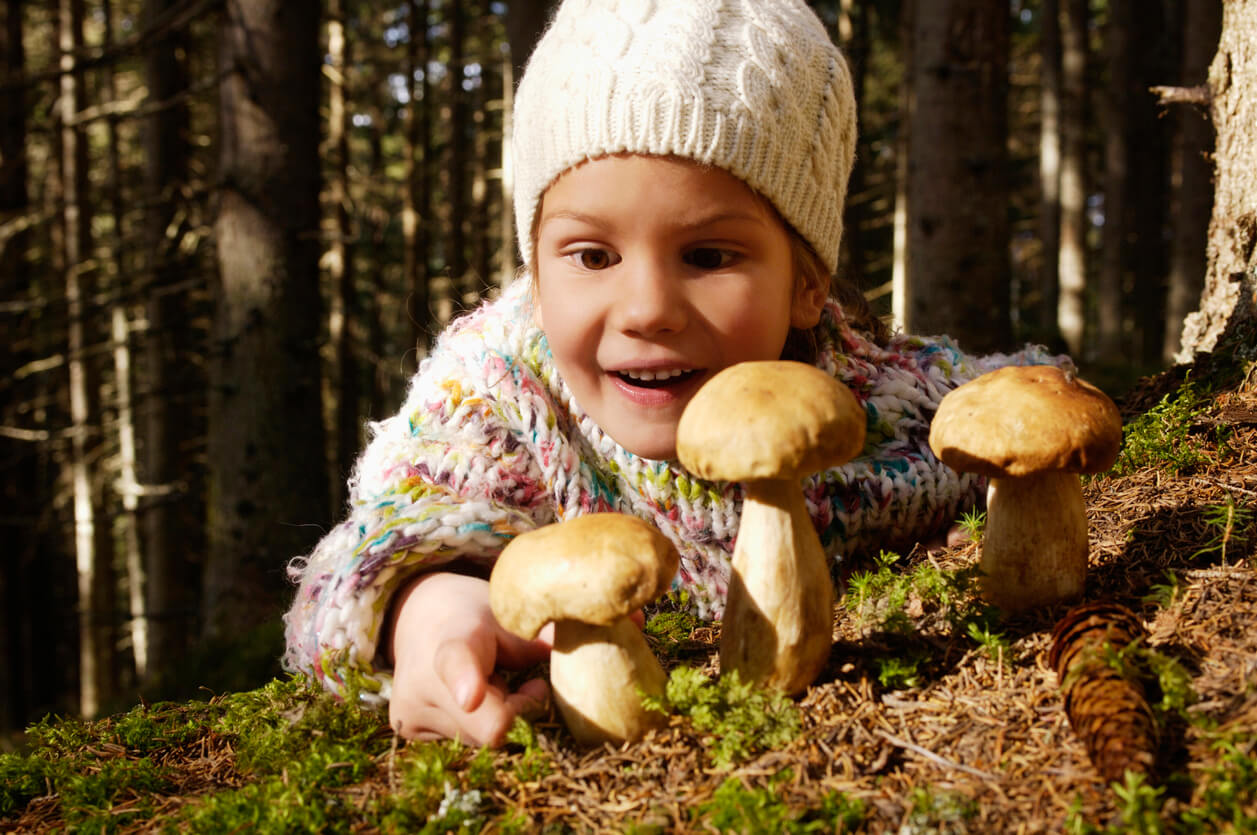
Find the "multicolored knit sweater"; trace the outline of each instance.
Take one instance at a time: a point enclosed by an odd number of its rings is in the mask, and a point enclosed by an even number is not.
[[[701,617],[720,616],[742,501],[738,485],[698,481],[673,461],[646,460],[624,450],[584,414],[557,373],[543,333],[534,326],[528,307],[527,280],[520,279],[498,298],[455,322],[443,334],[410,383],[407,399],[398,414],[371,427],[373,436],[350,478],[350,516],[289,569],[300,588],[286,619],[286,667],[311,674],[331,690],[377,704],[388,700],[392,677],[376,653],[392,595],[409,578],[455,559],[489,565],[511,537],[546,524],[595,511],[632,513],[654,524],[675,543],[683,559],[673,586],[686,589]],[[868,412],[867,441],[861,458],[805,482],[808,507],[825,548],[836,559],[860,549],[905,546],[944,528],[978,497],[979,481],[941,465],[927,446],[929,420],[948,390],[998,365],[1052,362],[1040,349],[981,358],[966,355],[948,338],[895,337],[883,348],[849,327],[838,304],[829,304],[816,330],[820,347],[816,364],[850,387]]]

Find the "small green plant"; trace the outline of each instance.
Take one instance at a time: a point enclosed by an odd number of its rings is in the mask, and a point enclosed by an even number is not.
[[[935,789],[930,787],[913,788],[911,795],[911,810],[904,826],[900,829],[901,833],[940,833],[966,830],[965,823],[975,817],[978,811],[978,805],[975,800],[959,792]]]
[[[535,731],[531,724],[521,717],[516,717],[506,736],[506,741],[524,749],[523,755],[516,764],[514,770],[517,779],[526,783],[542,779],[554,770],[549,755],[538,747]]]
[[[879,683],[884,687],[892,690],[918,688],[921,683],[921,676],[920,667],[923,659],[919,657],[878,656],[873,662]]]
[[[1182,586],[1180,578],[1173,571],[1165,570],[1163,576],[1166,582],[1152,585],[1148,593],[1143,596],[1143,602],[1155,605],[1163,609],[1168,609],[1181,599],[1182,593]]]
[[[966,622],[966,634],[984,650],[991,661],[1006,666],[1011,666],[1013,660],[1012,655],[1011,642],[1002,632],[994,631],[989,620],[975,618]]]
[[[1194,833],[1226,831],[1239,832],[1257,832],[1257,744],[1249,733],[1219,735],[1210,747],[1222,756],[1199,776],[1197,794],[1190,806],[1179,815],[1183,832]]]
[[[1143,835],[1158,835],[1166,831],[1161,815],[1165,791],[1164,787],[1149,784],[1144,775],[1127,770],[1122,783],[1113,782],[1112,788],[1120,803],[1118,811],[1122,822],[1121,832]]]
[[[963,530],[970,541],[978,542],[981,538],[986,524],[986,512],[975,508],[964,513],[961,517],[958,523],[960,528]]]
[[[1221,562],[1226,565],[1228,546],[1235,545],[1241,547],[1247,543],[1254,518],[1253,509],[1245,504],[1236,504],[1233,498],[1228,494],[1224,503],[1207,507],[1203,513],[1203,522],[1211,529],[1216,531],[1204,547],[1192,554],[1192,560],[1207,554],[1217,553]]]
[[[1195,419],[1211,402],[1207,391],[1201,391],[1193,381],[1188,380],[1175,392],[1166,394],[1158,404],[1130,422],[1124,429],[1122,448],[1110,474],[1116,476],[1126,475],[1144,467],[1159,467],[1177,475],[1193,470],[1206,462],[1208,457],[1200,442],[1190,436]]]
[[[823,799],[820,808],[796,813],[780,798],[780,792],[776,787],[789,781],[793,775],[788,768],[770,779],[770,786],[762,788],[748,788],[736,777],[727,778],[716,790],[710,800],[697,807],[693,816],[707,828],[720,832],[753,833],[841,833],[854,831],[865,819],[866,813],[863,802],[836,791],[828,793]]]
[[[679,667],[671,670],[664,701],[649,697],[643,700],[648,708],[664,711],[670,706],[676,712],[689,718],[695,728],[711,737],[710,755],[715,766],[722,770],[755,753],[787,744],[801,734],[802,724],[797,706],[781,692],[742,681],[735,670],[713,681],[695,668]]]
[[[664,610],[656,613],[646,621],[644,631],[646,635],[653,639],[657,646],[657,652],[664,656],[672,656],[690,637],[700,621],[692,611],[684,610]]]

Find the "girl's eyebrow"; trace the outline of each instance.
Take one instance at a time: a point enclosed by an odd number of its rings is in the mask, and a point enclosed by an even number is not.
[[[701,215],[682,221],[678,226],[682,231],[702,228],[725,222],[744,222],[763,223],[765,219],[762,214],[746,211],[730,210],[728,211],[718,211],[709,215]],[[565,219],[600,227],[610,225],[601,216],[572,209],[558,209],[551,213],[544,213],[539,225],[544,225],[553,220]]]

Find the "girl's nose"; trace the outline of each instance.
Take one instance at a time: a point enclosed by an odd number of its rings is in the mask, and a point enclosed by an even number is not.
[[[636,264],[621,284],[615,311],[616,325],[622,331],[638,337],[652,337],[660,334],[677,332],[684,328],[687,318],[683,283],[684,279],[679,270],[657,262]]]

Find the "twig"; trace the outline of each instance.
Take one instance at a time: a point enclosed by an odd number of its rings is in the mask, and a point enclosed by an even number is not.
[[[964,765],[948,759],[912,742],[904,740],[880,729],[876,733],[894,745],[914,752],[932,762],[943,767],[956,769],[980,778],[996,782],[999,779],[997,775]]]
[[[1199,85],[1191,87],[1171,86],[1153,86],[1149,90],[1158,96],[1161,104],[1185,103],[1209,106],[1212,101],[1212,92],[1208,85]]]

